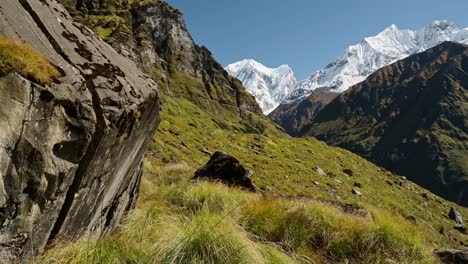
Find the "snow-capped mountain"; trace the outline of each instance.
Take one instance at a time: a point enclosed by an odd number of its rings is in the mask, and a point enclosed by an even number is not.
[[[297,83],[296,79],[293,72],[289,66],[283,65],[277,68],[270,68],[250,59],[248,60],[243,60],[229,65],[225,67],[226,71],[231,75],[239,79],[245,87],[256,99],[265,114],[269,114],[273,110],[292,92]]]
[[[350,87],[364,80],[371,74],[380,68],[390,64],[396,61],[435,46],[445,41],[449,41],[460,42],[468,44],[468,28],[462,29],[457,28],[454,24],[446,21],[436,21],[431,24],[419,30],[403,30],[399,29],[394,25],[390,26],[376,36],[365,38],[359,44],[348,47],[344,53],[335,62],[331,63],[325,68],[314,73],[307,79],[298,83],[289,97],[287,101],[293,101],[307,96],[314,90],[320,88],[325,88],[333,92],[342,92],[346,90]]]

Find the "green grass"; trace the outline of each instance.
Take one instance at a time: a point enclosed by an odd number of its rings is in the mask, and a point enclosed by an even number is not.
[[[96,241],[85,238],[77,242],[59,243],[36,263],[213,263],[382,263],[386,258],[405,263],[410,260],[432,263],[432,259],[413,227],[390,218],[374,221],[370,219],[343,213],[333,206],[318,202],[278,198],[270,198],[227,187],[218,183],[201,182],[197,183],[190,182],[191,170],[186,166],[186,171],[180,175],[177,183],[167,184],[173,178],[169,175],[144,179],[142,186],[142,198],[139,208],[128,217],[120,230],[113,235]],[[184,190],[189,194],[181,196],[174,202],[173,188]],[[406,228],[414,232],[403,233]],[[157,170],[168,169],[164,166]],[[221,198],[219,203],[215,198]]]
[[[76,242],[59,243],[40,259],[39,263],[102,263],[388,263],[391,259],[397,263],[437,263],[430,253],[435,247],[459,247],[458,241],[463,241],[464,235],[452,229],[453,223],[445,216],[452,204],[406,181],[402,188],[397,183],[399,178],[344,150],[328,146],[314,139],[298,139],[289,137],[268,126],[265,134],[247,133],[240,130],[228,130],[216,122],[215,114],[222,115],[225,121],[240,127],[243,120],[229,112],[209,113],[184,98],[165,98],[161,123],[145,162],[146,173],[142,182],[138,208],[130,214],[116,233],[95,241],[86,238]],[[254,181],[261,190],[256,194],[214,183],[190,181],[194,171],[208,160],[208,156],[198,149],[203,146],[213,151],[222,150],[237,156],[248,169],[254,169]],[[355,182],[362,183],[363,198],[350,193]],[[312,169],[317,165],[330,176],[319,176]],[[363,216],[356,213],[357,208],[367,210],[369,215]],[[352,169],[355,176],[351,177],[342,172],[346,168]],[[416,222],[405,220],[406,216],[415,216]],[[458,208],[464,214],[468,213],[466,209]],[[438,233],[443,226],[444,236]]]
[[[6,75],[12,72],[16,72],[27,78],[33,79],[41,84],[49,84],[55,79],[59,78],[61,74],[42,54],[30,46],[26,44],[18,42],[2,36],[0,36],[0,76]]]

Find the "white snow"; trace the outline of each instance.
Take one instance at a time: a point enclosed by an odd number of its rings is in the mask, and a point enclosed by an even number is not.
[[[326,88],[334,92],[344,92],[350,87],[364,80],[371,74],[377,70],[396,61],[435,46],[445,41],[453,41],[468,44],[468,28],[462,29],[457,28],[454,24],[446,21],[436,21],[431,24],[421,29],[415,31],[398,29],[394,24],[390,26],[376,36],[365,38],[359,44],[348,47],[344,53],[334,62],[329,64],[326,68],[318,71],[314,73],[307,79],[298,83],[288,100],[296,100],[307,96],[314,90],[320,88]]]
[[[297,82],[292,70],[286,65],[275,68],[269,68],[253,60],[245,60],[228,65],[225,69],[233,76],[241,80],[246,89],[255,96],[265,114],[271,113],[282,102],[290,102],[307,97],[314,89],[324,88],[334,92],[343,92],[352,86],[363,81],[371,74],[377,70],[396,61],[435,46],[445,41],[453,41],[468,44],[468,28],[462,29],[457,28],[453,23],[445,21],[437,21],[418,30],[408,30],[400,29],[394,24],[375,36],[365,38],[358,44],[348,47],[342,55],[323,69],[315,72],[306,80]]]
[[[287,97],[295,86],[297,82],[293,72],[288,65],[283,65],[277,68],[270,68],[252,59],[248,59],[231,64],[224,68],[231,75],[239,79],[245,87],[256,99],[265,114],[269,114],[273,110]]]

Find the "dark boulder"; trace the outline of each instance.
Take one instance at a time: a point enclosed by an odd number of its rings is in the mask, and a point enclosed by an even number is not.
[[[350,169],[344,169],[343,172],[349,176],[353,176],[354,174],[354,172]]]
[[[434,251],[434,255],[444,264],[464,264],[468,263],[468,250],[464,250],[446,249],[439,249]]]
[[[241,187],[247,189],[251,191],[256,191],[256,187],[253,183],[251,177],[252,179],[253,172],[244,168],[236,158],[226,153],[217,151],[213,154],[207,164],[202,167],[195,172],[194,179],[205,178],[216,180],[218,180],[228,185]]]

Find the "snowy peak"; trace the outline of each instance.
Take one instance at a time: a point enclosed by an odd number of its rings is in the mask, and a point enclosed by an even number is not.
[[[374,36],[364,38],[360,43],[348,47],[341,56],[324,68],[313,73],[308,79],[298,82],[289,66],[283,65],[277,68],[270,68],[252,59],[244,60],[228,65],[225,69],[233,76],[241,80],[248,91],[255,97],[266,115],[283,102],[289,103],[308,97],[315,89],[320,89],[334,93],[341,93],[356,84],[363,81],[371,74],[377,70],[396,61],[426,50],[446,41],[460,42],[468,45],[468,28],[460,29],[453,23],[443,20],[434,22],[418,30],[401,29],[393,24]]]
[[[314,90],[320,88],[325,88],[333,92],[342,92],[346,90],[350,87],[366,79],[370,74],[383,67],[408,56],[425,50],[435,46],[445,41],[452,41],[468,44],[468,28],[464,29],[457,28],[455,24],[447,21],[437,21],[418,30],[404,30],[400,29],[395,25],[391,25],[375,36],[364,38],[361,43],[348,47],[345,51],[335,62],[331,63],[325,68],[314,73],[306,80],[299,82],[295,89],[288,98],[289,102],[308,96]]]
[[[256,99],[265,114],[269,113],[273,110],[291,93],[297,82],[292,69],[287,65],[283,65],[276,68],[270,68],[252,59],[247,59],[229,65],[225,67],[226,71],[232,76],[237,78],[242,82],[245,87]]]

